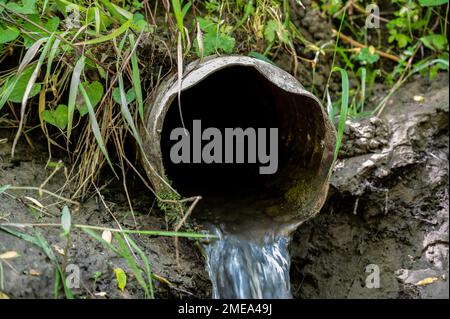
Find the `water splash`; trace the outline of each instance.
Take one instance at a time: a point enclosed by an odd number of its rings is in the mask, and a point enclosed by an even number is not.
[[[207,269],[213,286],[213,299],[245,299],[249,298],[258,299],[291,298],[289,270],[290,262],[288,250],[289,238],[281,235],[264,235],[262,239],[254,238],[248,238],[239,235],[223,233],[218,227],[213,227],[213,232],[220,238],[205,246],[207,257]]]

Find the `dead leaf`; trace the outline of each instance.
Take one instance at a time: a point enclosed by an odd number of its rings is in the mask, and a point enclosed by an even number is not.
[[[54,243],[53,247],[60,255],[65,256],[65,252],[64,249],[63,249],[57,245],[55,244]]]
[[[428,277],[426,278],[421,280],[414,285],[419,286],[423,286],[431,284],[435,282],[436,281],[438,281],[438,278],[436,277]]]
[[[32,276],[40,276],[43,274],[39,271],[34,269],[30,269],[29,274]]]
[[[25,196],[23,197],[27,199],[40,208],[44,208],[44,206],[37,200],[33,198],[28,196]]]
[[[104,297],[105,297],[107,293],[105,292],[98,292],[94,294],[95,296]]]
[[[0,254],[0,259],[4,259],[3,260],[15,258],[21,256],[15,251],[10,251],[6,252],[2,254]]]
[[[424,100],[424,96],[418,95],[416,95],[413,97],[414,101],[419,102],[423,102]]]
[[[112,241],[112,235],[111,231],[107,230],[106,230],[102,232],[102,239],[109,243],[113,242]]]

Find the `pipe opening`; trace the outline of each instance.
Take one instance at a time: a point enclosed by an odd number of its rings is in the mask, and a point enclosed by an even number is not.
[[[192,87],[181,92],[181,108],[186,129],[190,132],[191,147],[192,151],[193,120],[201,120],[202,130],[211,127],[218,128],[225,139],[225,128],[266,128],[266,141],[269,141],[269,128],[278,128],[278,166],[275,174],[260,175],[259,167],[269,165],[259,163],[257,154],[257,163],[207,164],[203,162],[198,164],[191,163],[185,164],[174,164],[170,157],[170,150],[176,141],[170,139],[170,134],[176,127],[182,127],[177,97],[175,96],[165,116],[161,136],[161,149],[165,175],[169,177],[174,188],[183,196],[202,195],[204,201],[213,198],[234,198],[251,197],[276,200],[277,204],[289,199],[290,193],[296,201],[310,198],[312,194],[323,181],[321,169],[322,158],[325,148],[324,142],[326,131],[323,115],[320,105],[311,98],[288,92],[278,87],[253,67],[235,65],[224,68],[213,73]],[[202,147],[209,142],[202,140]],[[248,144],[246,140],[245,151],[248,151]],[[267,146],[267,154],[271,149]]]

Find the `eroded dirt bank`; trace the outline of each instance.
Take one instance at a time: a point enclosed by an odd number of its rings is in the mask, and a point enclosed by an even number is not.
[[[448,117],[449,104],[448,75],[442,75],[432,82],[418,78],[405,86],[394,96],[381,117],[349,122],[340,160],[332,177],[329,201],[320,214],[299,228],[291,245],[293,294],[299,298],[449,298],[448,270],[449,266],[448,249]],[[366,277],[373,273],[373,268],[365,269],[370,264],[377,265],[380,271],[380,288],[366,288]],[[424,96],[423,102],[414,101],[414,96]]]
[[[448,75],[441,75],[432,82],[419,78],[403,87],[392,99],[382,117],[349,122],[339,162],[333,177],[329,200],[320,214],[299,228],[290,247],[292,260],[291,277],[294,296],[300,298],[448,298]],[[152,264],[154,273],[164,279],[154,280],[156,297],[160,298],[197,297],[210,297],[210,286],[202,256],[192,240],[180,239],[181,268],[176,268],[175,249],[171,238],[133,236],[137,243],[143,248]],[[78,298],[106,297],[111,298],[132,298],[143,297],[142,291],[130,273],[124,293],[118,290],[113,268],[129,269],[124,261],[82,232],[75,232],[67,262],[79,265],[81,272],[81,288],[73,290]],[[14,298],[53,298],[54,272],[53,265],[36,246],[0,231],[0,252],[17,251],[21,256],[3,261],[3,292]],[[35,143],[38,149],[32,152],[26,143],[20,144],[15,160],[10,160],[12,133],[0,130],[0,185],[38,186],[51,174],[52,169],[46,169],[46,149]],[[34,191],[8,191],[0,196],[0,222],[59,223],[61,202],[56,207],[54,198],[40,196]],[[141,229],[166,229],[163,213],[156,210],[151,194],[136,188],[131,194],[138,224]],[[96,194],[73,214],[74,223],[116,227],[111,215],[104,207]],[[119,182],[101,190],[107,205],[123,226],[131,228],[135,226]],[[61,228],[44,227],[39,229],[55,251],[65,246],[65,239],[60,236]],[[368,264],[377,265],[380,270],[380,288],[368,289],[365,282],[368,275],[365,271]],[[61,195],[58,190],[65,182],[64,170],[60,170],[46,185],[46,189]],[[24,196],[38,199],[46,208],[44,213],[32,209],[28,206],[33,203]],[[414,102],[413,95],[424,96],[423,102]],[[97,271],[102,275],[94,280]]]

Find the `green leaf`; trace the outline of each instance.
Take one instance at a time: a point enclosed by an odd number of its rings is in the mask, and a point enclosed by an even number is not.
[[[47,167],[50,168],[60,168],[64,166],[65,165],[61,162],[58,162],[50,161],[47,163]]]
[[[197,20],[201,29],[204,33],[216,33],[217,31],[217,29],[216,24],[212,21],[208,19],[198,17]]]
[[[235,39],[229,36],[224,34],[220,35],[215,33],[206,33],[203,37],[204,54],[205,56],[209,55],[214,54],[219,51],[226,53],[232,53],[235,45]],[[200,56],[200,52],[199,50],[197,40],[194,45],[198,56]]]
[[[443,51],[447,49],[448,43],[447,38],[442,34],[432,34],[434,35],[430,35],[423,37],[419,38],[425,46],[430,49],[434,51]]]
[[[97,105],[101,100],[103,96],[104,90],[103,86],[100,82],[96,81],[93,82],[89,84],[90,83],[86,80],[83,84],[83,85],[90,100],[93,108],[95,108]],[[79,112],[81,116],[88,114],[88,109],[85,101],[83,97],[81,96],[80,98],[82,102],[79,106],[77,106]]]
[[[448,3],[448,0],[419,0],[420,5],[424,7],[433,6],[439,6]]]
[[[8,101],[10,101],[16,103],[21,103],[27,86],[31,77],[33,73],[34,69],[32,66],[26,68],[20,76],[11,93],[9,96]],[[32,88],[28,97],[29,98],[33,97],[39,93],[41,89],[41,85],[35,83]],[[7,85],[8,83],[4,84]]]
[[[142,31],[151,32],[152,30],[149,25],[144,16],[145,15],[143,15],[139,13],[135,13],[133,16],[133,21],[131,27],[135,30],[139,32]]]
[[[66,128],[68,123],[68,108],[65,104],[61,104],[54,110],[45,110],[42,112],[42,116],[45,122],[46,122],[61,129],[62,130]]]
[[[404,34],[397,34],[396,33],[395,38],[397,42],[399,47],[402,48],[407,46],[407,45],[411,40],[412,39],[408,36]]]
[[[273,42],[275,39],[276,32],[277,28],[277,22],[274,20],[269,20],[266,25],[264,29],[264,35],[265,39],[269,42]]]
[[[114,271],[117,281],[117,287],[122,291],[123,291],[126,285],[127,279],[126,275],[122,268],[115,268]]]
[[[61,218],[61,223],[64,233],[61,235],[66,236],[70,233],[71,227],[71,216],[69,208],[66,206],[63,207]]]
[[[121,88],[117,87],[113,90],[112,97],[113,95],[113,99],[116,103],[121,104],[121,96],[120,89]],[[127,104],[128,104],[134,101],[136,97],[135,92],[135,90],[131,89],[129,89],[126,94],[126,100]]]
[[[36,0],[23,0],[21,1],[22,5],[17,4],[19,3],[13,2],[8,2],[6,6],[8,9],[17,13],[26,15],[38,13],[38,12],[35,5],[36,4]]]
[[[378,61],[379,59],[379,55],[373,52],[375,51],[373,48],[372,53],[370,49],[366,47],[367,48],[362,48],[359,53],[356,57],[356,59],[364,64],[372,64]]]
[[[226,35],[222,35],[224,36],[219,37],[217,42],[216,49],[220,49],[224,51],[226,53],[232,53],[233,50],[235,45],[235,40],[233,37]]]
[[[16,27],[6,26],[6,28],[4,30],[0,25],[0,44],[9,42],[14,40],[19,36],[20,32]]]

